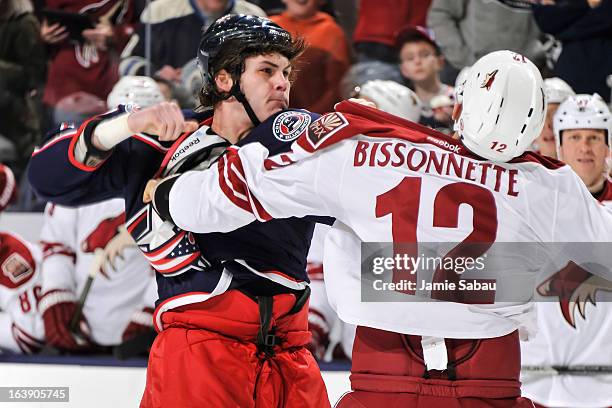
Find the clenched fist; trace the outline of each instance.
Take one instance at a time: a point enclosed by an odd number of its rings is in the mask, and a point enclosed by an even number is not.
[[[191,121],[186,121],[178,105],[173,102],[163,102],[135,112],[129,115],[127,122],[129,129],[134,133],[145,133],[155,135],[162,141],[175,141],[183,132],[192,132],[198,129],[198,123]]]

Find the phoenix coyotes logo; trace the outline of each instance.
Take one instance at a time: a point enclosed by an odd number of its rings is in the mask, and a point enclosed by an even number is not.
[[[558,297],[561,311],[565,319],[572,327],[576,328],[576,310],[579,313],[583,320],[586,319],[586,304],[590,303],[595,306],[597,292],[601,290],[612,292],[612,282],[600,277],[591,274],[573,262],[570,261],[565,267],[556,273],[537,287],[538,294],[547,297]]]
[[[490,73],[487,73],[485,78],[480,87],[481,88],[486,88],[487,91],[490,91],[492,85],[495,80],[498,70],[495,70]]]
[[[316,148],[320,146],[326,139],[348,125],[348,121],[340,113],[332,112],[321,117],[315,121],[309,126],[307,134],[308,139],[313,147]]]

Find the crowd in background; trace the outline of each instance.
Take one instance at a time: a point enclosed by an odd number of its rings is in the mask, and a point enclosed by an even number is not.
[[[418,97],[422,112],[420,122],[436,128],[449,129],[454,86],[457,75],[485,53],[500,49],[509,49],[527,56],[540,67],[545,77],[560,77],[577,93],[599,93],[609,104],[610,91],[605,78],[612,73],[612,5],[610,0],[435,0],[431,1],[317,0],[301,1],[153,0],[148,8],[146,0],[75,1],[43,0],[5,0],[0,5],[0,161],[9,164],[20,181],[29,156],[46,132],[65,122],[77,123],[108,108],[106,99],[121,75],[151,75],[157,82],[167,100],[177,100],[183,108],[196,109],[200,103],[192,96],[202,82],[194,57],[202,29],[227,12],[266,15],[292,33],[304,36],[309,46],[297,65],[298,72],[291,93],[291,106],[322,113],[331,110],[338,100],[357,94],[355,89],[372,79],[390,80],[409,87]],[[49,9],[84,14],[92,24],[82,32],[63,25],[47,13]],[[36,203],[25,185],[25,190],[14,210],[41,210],[43,203]],[[146,58],[147,33],[150,33],[150,55]]]

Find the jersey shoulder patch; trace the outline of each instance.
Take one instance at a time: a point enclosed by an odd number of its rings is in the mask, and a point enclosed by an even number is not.
[[[12,289],[17,288],[27,283],[34,275],[36,265],[32,254],[29,248],[20,238],[8,233],[0,233],[0,285]]]
[[[308,128],[312,120],[310,115],[308,113],[300,111],[291,110],[289,111],[284,111],[275,117],[272,126],[272,132],[275,138],[283,142],[290,142],[294,140]]]

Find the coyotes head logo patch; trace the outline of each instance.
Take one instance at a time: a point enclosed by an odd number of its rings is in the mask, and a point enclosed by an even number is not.
[[[574,328],[576,328],[576,310],[583,319],[586,319],[586,307],[588,302],[596,306],[596,293],[601,290],[612,292],[612,282],[588,272],[573,262],[570,261],[565,267],[556,273],[537,287],[538,294],[545,297],[557,297],[562,314],[567,322]]]
[[[498,72],[497,68],[496,70],[486,74],[485,78],[480,86],[480,88],[484,88],[488,91],[490,91],[492,85],[496,78],[496,76]]]

